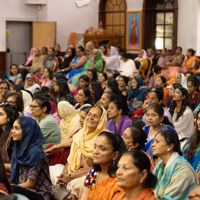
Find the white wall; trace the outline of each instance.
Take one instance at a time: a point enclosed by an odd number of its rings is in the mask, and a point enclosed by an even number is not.
[[[6,20],[9,21],[33,21],[38,19],[38,11],[35,6],[29,6],[24,4],[24,0],[9,0],[3,1],[5,0],[0,0],[0,42],[0,51],[5,51],[6,49]]]
[[[77,8],[74,0],[47,0],[47,5],[43,6],[39,9],[35,6],[25,5],[23,0],[0,0],[1,5],[0,8],[0,51],[5,51],[6,47],[6,20],[27,21],[57,21],[57,42],[61,44],[62,50],[66,49],[69,34],[72,32],[84,33],[85,30],[91,26],[97,29],[98,25],[98,12],[99,0],[91,0],[89,5],[81,8]],[[179,0],[178,31],[178,45],[182,46],[185,53],[188,48],[193,47],[197,52],[200,56],[200,46],[198,45],[200,42],[200,0],[194,0],[190,1],[186,0]],[[143,4],[143,0],[127,0],[127,11],[136,10],[142,10]]]
[[[190,1],[186,0],[179,0],[178,4],[179,9],[178,10],[178,45],[182,46],[183,48],[183,52],[185,53],[189,47],[199,51],[198,49],[199,47],[197,40],[199,36],[200,32],[198,32],[200,28],[200,16],[199,12],[200,12],[199,7],[200,1],[198,0],[194,0]]]
[[[48,0],[47,15],[47,21],[56,21],[57,23],[57,43],[61,44],[62,50],[65,50],[67,46],[68,39],[70,32],[84,33],[86,29],[87,29],[92,26],[95,28],[99,27],[98,26],[98,12],[99,0],[91,0],[89,5],[80,8],[76,7],[75,0],[58,0],[60,1],[52,0]]]
[[[127,4],[127,10],[130,11],[135,11],[138,10],[136,11],[142,10],[143,6],[143,0],[126,0]]]

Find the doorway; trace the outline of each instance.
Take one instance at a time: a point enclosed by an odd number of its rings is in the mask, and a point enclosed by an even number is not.
[[[7,51],[6,56],[6,71],[9,72],[10,65],[14,63],[18,65],[22,65],[24,64],[27,57],[32,46],[32,22],[6,21],[6,47]]]

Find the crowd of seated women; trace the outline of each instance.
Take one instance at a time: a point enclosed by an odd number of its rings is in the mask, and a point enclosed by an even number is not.
[[[9,74],[0,77],[0,199],[51,200],[156,200],[171,200],[200,199],[199,183],[200,179],[200,77],[199,61],[193,49],[188,49],[187,54],[183,56],[181,47],[177,47],[173,56],[164,48],[158,57],[152,49],[140,50],[136,59],[132,60],[127,52],[121,51],[115,47],[109,47],[103,45],[96,47],[90,42],[84,47],[80,46],[76,48],[69,46],[65,53],[61,52],[59,44],[49,48],[32,48],[30,54],[25,63],[19,66],[15,64],[11,65]]]

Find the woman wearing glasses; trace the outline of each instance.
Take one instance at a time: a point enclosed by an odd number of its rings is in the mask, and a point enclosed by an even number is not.
[[[50,102],[47,97],[43,96],[41,93],[37,93],[34,97],[32,102],[30,106],[31,111],[32,115],[36,120],[38,124],[40,127],[45,139],[43,146],[43,148],[46,148],[48,144],[56,144],[60,143],[61,139],[61,136],[60,129],[53,116],[50,114],[51,110],[51,106]]]

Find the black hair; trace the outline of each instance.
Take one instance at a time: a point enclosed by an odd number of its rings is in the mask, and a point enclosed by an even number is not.
[[[150,110],[151,109],[155,111],[153,112],[156,112],[160,118],[163,117],[163,119],[162,123],[166,125],[170,125],[173,126],[173,124],[169,121],[168,117],[164,116],[164,109],[162,105],[157,103],[154,103],[150,104],[147,108],[147,113],[149,109]]]
[[[177,114],[175,121],[177,122],[178,120],[183,114],[186,109],[187,106],[190,107],[189,94],[187,90],[188,89],[186,89],[182,87],[178,87],[175,89],[179,89],[181,92],[184,97],[185,95],[185,97],[182,101],[181,108],[179,112]],[[174,111],[177,105],[175,101],[173,100],[170,105],[169,111],[172,117],[174,115]]]
[[[49,79],[52,80],[54,76],[53,71],[52,69],[48,67],[49,68],[46,68],[49,74]]]
[[[61,97],[66,95],[64,94],[71,93],[66,79],[62,77],[61,78],[57,78],[56,82],[60,89],[59,94],[60,98]]]
[[[6,125],[5,131],[5,135],[4,133],[3,136],[5,138],[1,138],[2,141],[7,141],[8,137],[9,137],[10,131],[12,127],[14,122],[18,117],[19,116],[18,112],[17,112],[15,107],[13,105],[5,104],[0,104],[0,108],[2,108],[7,115],[8,120],[9,119]],[[2,127],[0,131],[1,133],[2,131]]]
[[[117,78],[120,79],[118,78],[122,78],[126,85],[128,85],[129,79],[127,76],[121,75]]]
[[[10,93],[6,96],[5,100],[6,102],[9,97],[14,97],[16,102],[15,101],[16,105],[16,108],[18,112],[23,112],[24,108],[24,104],[23,100],[22,95],[21,93],[14,92]]]
[[[144,188],[154,188],[157,182],[157,179],[155,175],[154,175],[150,172],[151,166],[150,160],[148,156],[143,152],[138,150],[132,150],[127,152],[123,155],[130,155],[132,157],[133,163],[141,172],[144,170],[148,171],[146,172],[148,173],[146,178],[142,184]]]
[[[191,140],[190,140],[187,154],[189,159],[192,159],[197,150],[198,146],[199,148],[200,142],[200,132],[197,125],[197,121],[196,122],[196,128],[195,133],[191,136]],[[198,116],[200,113],[200,109],[197,114],[197,118],[196,120],[198,120]]]
[[[107,80],[107,87],[110,88],[113,93],[117,95],[122,94],[120,90],[119,89],[117,80],[115,78],[109,77]]]
[[[175,129],[170,129],[169,131],[169,129],[164,127],[163,129],[162,127],[156,135],[161,134],[161,136],[163,136],[168,146],[169,145],[173,144],[173,151],[178,153],[181,157],[182,156],[182,152],[181,150],[179,138],[177,132],[176,133]]]
[[[82,79],[89,84],[89,80],[90,82],[88,75],[84,74],[80,76],[79,79],[79,80]]]
[[[128,59],[130,58],[130,56],[127,52],[123,50],[123,51],[120,52],[121,57],[125,57],[123,58]]]
[[[82,88],[78,90],[83,90],[84,95],[87,97],[89,98],[84,102],[87,103],[91,103],[91,93],[89,89],[90,88]]]
[[[181,46],[177,46],[175,50],[179,49],[182,53],[182,47]]]
[[[162,67],[158,65],[154,65],[156,66],[153,66],[154,71],[156,74],[162,70]]]
[[[105,82],[108,78],[107,74],[105,72],[101,72],[98,74],[102,74],[105,80]]]
[[[8,191],[8,193],[11,193],[11,189],[10,184],[8,180],[6,175],[6,171],[4,165],[4,163],[3,163],[1,155],[0,156],[0,183],[3,183]]]
[[[11,70],[14,65],[17,69],[19,74],[19,66],[16,64],[11,64],[10,66],[10,70]],[[10,71],[10,75],[13,75],[11,71]]]
[[[163,76],[159,76],[156,78],[160,78],[162,82],[164,85],[165,88],[166,86],[166,78]]]
[[[110,103],[114,103],[119,111],[121,108],[122,112],[121,114],[124,115],[128,115],[129,117],[129,111],[127,103],[125,99],[123,98],[119,98],[123,96],[117,96],[115,99],[110,102]]]
[[[188,77],[187,81],[188,82],[186,83],[191,82],[194,87],[195,87],[197,92],[199,92],[199,82],[198,78],[194,75],[192,75]]]
[[[7,85],[8,89],[9,90],[10,90],[10,86],[8,81],[4,79],[5,80],[1,80],[0,83],[0,85],[5,84]]]
[[[132,126],[129,126],[129,127],[131,131],[132,141],[133,139],[134,144],[138,144],[138,147],[135,149],[139,150],[142,150],[144,148],[145,144],[147,141],[147,136],[145,132],[142,128],[139,128],[135,126],[130,125]]]
[[[131,126],[137,127],[138,128],[143,129],[146,124],[144,123],[141,116],[136,116],[132,122]]]
[[[114,177],[117,169],[117,165],[119,160],[124,152],[126,151],[126,147],[124,142],[122,138],[118,134],[109,132],[107,131],[102,131],[98,136],[99,137],[101,136],[105,136],[109,141],[112,146],[113,150],[113,152],[117,152],[118,153],[117,157],[108,167],[108,172],[107,172],[110,177]],[[101,171],[101,166],[98,164],[94,164],[94,169],[97,171]]]
[[[100,83],[98,82],[91,82],[90,85],[92,87],[93,93],[93,104],[97,104],[95,103],[98,102],[101,97],[103,93],[103,88],[102,88]]]
[[[92,69],[88,69],[88,72],[91,72],[93,76],[93,79],[89,81],[96,81],[97,79],[97,72],[96,71]]]
[[[187,51],[191,53],[192,56],[194,56],[196,52],[194,49],[190,48],[187,50]]]
[[[50,114],[51,110],[51,104],[48,97],[44,96],[41,92],[38,92],[34,94],[33,100],[37,101],[38,104],[42,107],[46,107],[46,111],[45,112],[46,114]]]
[[[162,87],[154,87],[150,90],[149,94],[150,92],[154,92],[156,95],[159,101],[163,101],[164,96],[164,92]]]
[[[53,47],[49,47],[49,49],[53,50],[54,54],[55,52],[55,48]]]
[[[24,88],[23,84],[19,84],[14,86],[14,90],[17,92],[21,90],[24,90]]]
[[[82,52],[86,51],[84,50],[86,49],[82,46],[78,46],[77,48]]]

